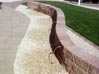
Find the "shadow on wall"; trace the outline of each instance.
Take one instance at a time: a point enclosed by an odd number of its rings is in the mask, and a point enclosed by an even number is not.
[[[2,2],[0,2],[0,9],[2,9]]]
[[[53,21],[52,27],[50,35],[50,39],[49,40],[52,50],[53,51],[60,64],[63,65],[65,61],[64,56],[63,50],[64,48],[60,42],[56,33],[56,28],[55,30],[56,26],[57,14],[58,13],[54,10],[52,17],[51,17]],[[59,47],[59,48],[58,49],[58,47]],[[54,52],[54,51],[55,51],[56,52]]]

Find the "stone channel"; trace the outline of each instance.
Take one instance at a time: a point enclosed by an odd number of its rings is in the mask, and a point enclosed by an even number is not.
[[[53,51],[52,50],[50,46],[49,39],[50,31],[51,33],[52,19],[51,20],[50,16],[44,14],[33,10],[28,9],[26,6],[22,5],[21,5],[16,8],[16,10],[17,10],[28,16],[30,20],[30,23],[27,31],[18,49],[15,60],[14,65],[14,74],[68,74],[65,69],[61,66],[56,58],[52,53],[49,58],[49,53]],[[53,62],[53,64],[50,63]]]

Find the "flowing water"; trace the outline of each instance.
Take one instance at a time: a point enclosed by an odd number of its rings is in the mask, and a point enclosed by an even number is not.
[[[31,21],[27,31],[21,43],[17,52],[14,64],[14,74],[68,74],[64,68],[60,65],[58,61],[54,55],[51,56],[51,61],[55,62],[53,63],[55,64],[51,64],[49,61],[48,56],[52,49],[51,49],[49,41],[49,37],[51,29],[52,24],[52,20],[49,16],[42,13],[37,12],[33,10],[27,9],[28,8],[22,5],[21,5],[15,9],[23,13],[29,17]]]

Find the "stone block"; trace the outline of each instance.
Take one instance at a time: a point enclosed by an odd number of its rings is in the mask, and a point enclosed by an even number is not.
[[[85,71],[81,68],[80,67],[76,67],[76,74],[89,74],[89,73]]]
[[[79,57],[75,56],[74,57],[74,62],[80,67],[86,71],[88,71],[89,65],[88,63],[80,59]]]
[[[67,50],[68,51],[65,51],[64,55],[65,53],[65,58],[67,58],[71,60],[72,62],[74,58],[74,57],[72,53],[71,52]]]
[[[69,60],[70,59],[65,59],[65,67],[68,72],[72,69],[72,65]]]
[[[80,67],[72,61],[71,60],[67,58],[66,60],[65,58],[65,65],[66,69],[69,73],[70,74],[89,74],[87,70],[86,72],[83,68]]]
[[[89,74],[99,74],[99,69],[96,68],[91,65],[89,67],[88,73],[89,71]]]
[[[70,70],[69,74],[76,74],[75,71],[71,70]]]

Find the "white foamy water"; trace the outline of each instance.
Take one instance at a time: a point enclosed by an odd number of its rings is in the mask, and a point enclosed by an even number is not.
[[[49,16],[42,13],[37,12],[33,10],[27,9],[28,8],[22,5],[21,5],[15,10],[17,10],[23,13],[29,17],[31,21],[27,31],[24,38],[23,39],[21,43],[17,52],[14,64],[14,74],[68,74],[65,70],[59,63],[55,56],[54,55],[51,57],[51,61],[55,62],[53,63],[55,64],[50,64],[48,57],[48,56],[52,49],[51,48],[49,42],[49,37],[52,24],[52,20]]]

